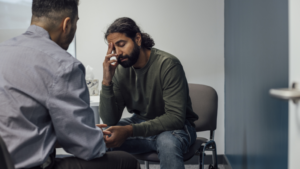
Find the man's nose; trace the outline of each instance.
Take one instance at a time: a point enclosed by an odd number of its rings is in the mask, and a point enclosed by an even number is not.
[[[122,54],[122,50],[120,48],[116,47],[115,50],[116,54]]]
[[[120,52],[120,50],[118,49],[116,49],[116,54],[119,54]]]

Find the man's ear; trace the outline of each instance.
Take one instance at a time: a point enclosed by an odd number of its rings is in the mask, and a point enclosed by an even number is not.
[[[142,42],[142,38],[141,33],[136,33],[136,37],[135,38],[136,44],[139,44],[137,45],[141,47]]]
[[[64,34],[65,32],[69,31],[69,30],[71,27],[71,21],[70,17],[66,17],[63,21],[63,28],[62,26],[63,30]]]

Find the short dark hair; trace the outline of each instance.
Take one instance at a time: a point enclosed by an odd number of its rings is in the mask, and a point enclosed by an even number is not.
[[[58,19],[58,17],[62,17],[66,12],[70,13],[70,17],[73,21],[78,14],[78,8],[79,0],[33,0],[32,7],[32,13],[33,17],[39,18],[41,17],[45,17],[51,20],[52,19]]]
[[[136,36],[137,33],[141,33],[142,39],[142,47],[149,49],[150,49],[155,45],[154,41],[150,36],[150,35],[146,33],[142,33],[140,29],[135,22],[135,21],[130,18],[126,17],[122,17],[117,19],[110,25],[105,34],[105,39],[107,39],[107,36],[112,33],[124,33],[125,35],[133,40]]]

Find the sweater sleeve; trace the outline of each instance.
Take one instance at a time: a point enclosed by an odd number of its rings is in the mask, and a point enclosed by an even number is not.
[[[163,94],[164,106],[165,114],[155,118],[156,119],[151,120],[138,124],[132,124],[133,128],[133,136],[148,136],[160,134],[160,132],[173,130],[182,129],[184,126],[186,115],[187,95],[188,97],[187,83],[184,71],[182,66],[179,62],[175,64],[169,65],[161,73],[161,79]]]
[[[109,86],[102,85],[102,88],[100,92],[100,117],[103,121],[103,123],[108,125],[109,126],[116,125],[119,121],[122,115],[123,109],[124,111],[125,104],[120,91],[117,80],[114,77],[111,85]]]

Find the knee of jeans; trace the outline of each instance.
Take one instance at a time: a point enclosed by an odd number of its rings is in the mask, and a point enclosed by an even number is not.
[[[187,135],[188,134],[182,134],[184,133],[180,130],[175,130],[173,131],[168,131],[168,132],[163,134],[163,135],[160,134],[157,139],[156,142],[157,146],[157,150],[158,152],[160,151],[169,152],[180,151],[184,153],[187,153],[189,148],[189,139]]]
[[[125,126],[130,124],[133,122],[129,119],[131,118],[124,118],[120,119],[120,121],[115,125],[118,126]]]
[[[166,152],[171,152],[180,147],[180,141],[174,137],[170,131],[166,131],[168,132],[166,134],[165,132],[159,135],[156,140],[157,150],[157,151]]]

